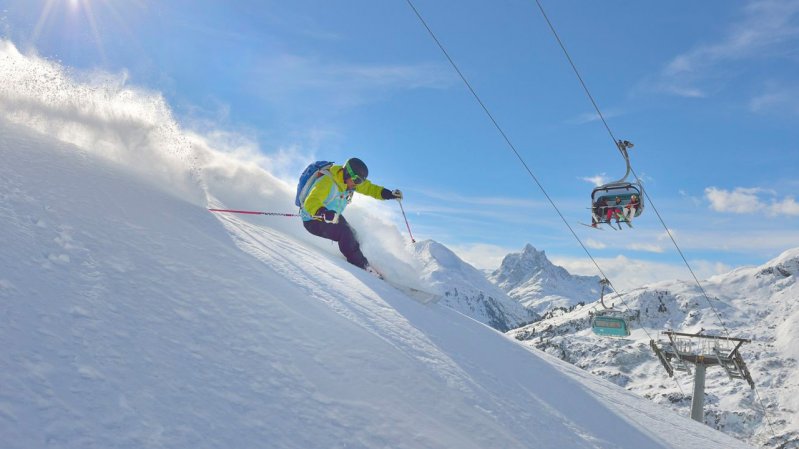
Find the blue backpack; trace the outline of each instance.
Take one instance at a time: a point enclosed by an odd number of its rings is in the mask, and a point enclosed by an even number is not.
[[[308,194],[311,187],[316,179],[324,175],[331,175],[329,169],[333,164],[333,162],[323,161],[317,161],[307,166],[300,176],[297,187],[297,191],[295,199],[295,205],[301,207]]]

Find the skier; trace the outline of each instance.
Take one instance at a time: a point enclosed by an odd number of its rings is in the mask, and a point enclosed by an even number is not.
[[[348,262],[378,277],[382,277],[370,264],[361,251],[359,243],[352,229],[342,214],[347,205],[351,202],[354,192],[382,200],[394,199],[401,200],[404,194],[398,189],[390,190],[368,181],[368,169],[364,162],[357,158],[349,158],[343,166],[334,164],[327,169],[319,171],[312,180],[306,198],[300,199],[303,224],[306,230],[314,235],[337,242],[340,250]]]

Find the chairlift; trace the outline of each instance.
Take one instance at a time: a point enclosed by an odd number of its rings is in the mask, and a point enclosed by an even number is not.
[[[613,218],[617,221],[626,221],[641,215],[644,209],[644,190],[640,181],[630,182],[626,180],[632,171],[627,150],[634,146],[631,142],[619,140],[616,144],[626,161],[626,174],[620,179],[594,188],[591,195],[592,223],[609,223]],[[633,201],[633,197],[639,202],[632,216],[626,217],[623,209]]]
[[[630,327],[627,319],[622,312],[609,307],[604,304],[604,292],[609,283],[607,279],[600,280],[601,288],[601,293],[600,302],[604,310],[595,313],[591,321],[591,326],[594,333],[601,336],[625,337],[630,335]]]

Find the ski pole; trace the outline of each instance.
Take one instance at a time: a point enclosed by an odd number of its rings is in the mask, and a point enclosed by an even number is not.
[[[301,214],[282,213],[274,212],[250,211],[238,210],[220,209],[207,209],[212,212],[231,213],[244,214],[261,215],[274,216],[297,217],[301,217]],[[313,216],[311,217],[327,223],[331,223],[335,224],[338,223],[339,215],[340,214],[336,214],[333,220],[327,220],[323,215],[317,216]]]
[[[416,243],[415,239],[414,239],[407,219],[401,200],[397,199],[400,206],[406,225],[407,229],[408,229],[409,233],[412,243]]]
[[[212,212],[229,213],[244,214],[261,215],[276,216],[297,217],[301,216],[298,214],[283,213],[273,212],[249,211],[239,210],[219,209],[207,209]]]

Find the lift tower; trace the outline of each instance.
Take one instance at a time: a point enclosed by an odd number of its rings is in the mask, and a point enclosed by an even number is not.
[[[754,382],[738,349],[744,344],[752,341],[746,339],[705,335],[681,333],[670,331],[666,331],[669,341],[663,344],[663,350],[654,339],[650,341],[650,345],[671,378],[676,370],[691,373],[690,364],[695,367],[693,396],[691,410],[691,418],[696,421],[703,422],[705,375],[706,367],[716,365],[724,369],[730,379],[745,379],[753,390]]]

